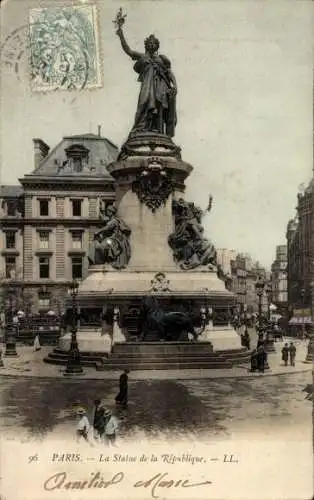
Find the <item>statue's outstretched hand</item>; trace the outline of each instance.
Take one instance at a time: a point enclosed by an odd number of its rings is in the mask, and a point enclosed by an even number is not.
[[[212,207],[213,197],[210,193],[209,198],[209,200],[207,209],[208,213],[211,209]]]
[[[116,34],[119,36],[121,36],[122,32],[122,26],[125,24],[126,16],[127,18],[126,14],[123,13],[122,8],[120,8],[117,13],[116,17],[113,22],[115,24],[116,30]]]

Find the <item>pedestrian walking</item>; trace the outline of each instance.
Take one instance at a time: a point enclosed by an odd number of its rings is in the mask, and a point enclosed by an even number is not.
[[[250,349],[250,337],[247,327],[246,327],[244,332],[243,339],[243,344],[249,351]]]
[[[123,373],[121,375],[119,381],[119,392],[115,399],[116,403],[121,405],[126,406],[128,401],[128,378],[129,370],[125,369]]]
[[[35,352],[41,350],[40,339],[39,341],[39,337],[38,333],[35,337],[33,347],[34,345],[34,350]]]
[[[264,346],[264,337],[263,333],[260,333],[258,334],[257,349],[262,346],[263,348]]]
[[[78,422],[77,420],[76,433],[76,441],[79,442],[83,439],[87,442],[88,442],[88,435],[90,428],[90,424],[87,416],[87,412],[85,408],[83,407],[79,407],[76,412],[77,414]]]
[[[288,366],[289,350],[288,343],[285,343],[283,348],[282,349],[282,360],[284,361],[284,365],[287,366]]]
[[[295,366],[296,349],[295,345],[291,341],[288,351],[289,349],[290,365],[291,366]]]
[[[118,420],[113,416],[111,411],[110,410],[106,410],[104,414],[105,420],[105,429],[104,433],[105,439],[106,444],[110,446],[115,446],[118,429]]]
[[[102,440],[104,434],[105,428],[105,410],[101,402],[102,401],[98,399],[94,401],[94,415],[93,422],[94,436],[94,440],[95,440],[99,442]]]

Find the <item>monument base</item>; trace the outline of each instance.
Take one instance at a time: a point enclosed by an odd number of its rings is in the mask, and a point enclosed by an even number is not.
[[[149,331],[145,340],[141,340],[139,335],[130,333],[124,324],[125,312],[131,304],[140,304],[144,297],[156,296],[162,308],[181,306],[182,310],[187,312],[191,306],[199,317],[200,307],[208,306],[219,316],[219,311],[225,312],[234,304],[234,295],[225,288],[224,283],[217,277],[217,273],[204,269],[182,271],[174,266],[172,271],[156,273],[156,270],[126,270],[116,271],[104,266],[98,266],[90,269],[89,275],[80,286],[77,299],[80,307],[84,309],[107,306],[114,311],[114,321],[108,332],[102,335],[105,330],[94,328],[78,330],[77,338],[82,362],[84,366],[93,366],[98,370],[115,370],[120,371],[126,368],[131,370],[204,369],[219,369],[230,368],[236,364],[248,362],[250,353],[242,347],[240,337],[234,329],[227,325],[218,327],[211,324],[202,332],[197,341],[186,341],[182,338],[175,341],[158,341],[158,337],[150,338]],[[71,336],[66,334],[60,339],[59,348],[54,350],[45,361],[51,363],[56,362],[62,365],[70,348]],[[199,331],[200,327],[195,326],[195,330]]]
[[[112,342],[111,338],[108,334],[102,335],[100,329],[93,329],[89,330],[77,331],[77,340],[80,352],[91,352],[101,354],[109,354],[111,351]],[[69,333],[62,336],[59,340],[59,348],[63,351],[69,351],[71,342],[71,334]]]
[[[111,337],[107,334],[101,336],[98,330],[78,332],[77,338],[81,355],[81,366],[92,367],[99,371],[106,371],[110,370],[119,371],[127,368],[131,370],[173,370],[196,369],[227,369],[239,364],[245,363],[249,361],[250,352],[243,348],[237,340],[235,331],[231,329],[207,330],[206,336],[210,341],[202,337],[200,341],[174,342],[166,342],[162,341],[154,342],[125,342],[112,344]],[[59,348],[55,349],[44,361],[51,364],[65,365],[67,363],[71,336],[67,334],[60,339]]]
[[[235,349],[240,349],[242,348],[240,335],[231,327],[215,327],[211,328],[206,328],[199,339],[200,341],[211,342],[214,351],[231,351]]]
[[[223,281],[217,277],[217,273],[206,268],[184,271],[173,265],[172,270],[157,273],[154,262],[152,268],[143,270],[139,269],[114,271],[110,266],[94,266],[90,268],[88,276],[80,285],[77,298],[79,306],[104,305],[104,300],[113,303],[118,303],[122,300],[136,298],[142,298],[150,295],[154,295],[161,299],[171,298],[192,299],[202,302],[206,301],[211,305],[234,305],[234,295],[226,289]]]

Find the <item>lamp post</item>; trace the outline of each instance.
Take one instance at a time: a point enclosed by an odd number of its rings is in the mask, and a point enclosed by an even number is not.
[[[271,310],[272,292],[272,288],[270,283],[266,286],[267,306],[267,317],[269,330],[267,331],[266,338],[266,348],[267,352],[276,352],[271,324],[270,322],[271,318]]]
[[[305,300],[304,302],[305,294],[305,289],[303,286],[300,290],[300,301],[301,315],[301,319],[304,318],[302,324],[301,323],[302,333],[302,338],[304,338],[305,331],[304,316],[304,310]]]
[[[70,286],[69,293],[72,298],[72,318],[71,339],[71,343],[70,347],[68,360],[66,368],[64,375],[77,375],[83,373],[83,368],[81,364],[81,360],[80,355],[79,348],[77,340],[77,307],[76,298],[78,293],[78,289],[79,285],[76,281],[73,281]]]
[[[305,361],[307,363],[313,363],[314,359],[314,281],[312,281],[311,284],[311,321],[309,338],[309,342],[307,348],[307,353]]]
[[[272,289],[271,284],[267,284],[265,292],[266,290],[267,304],[267,319],[270,323],[271,315],[271,311],[270,307],[272,299]]]
[[[265,285],[265,283],[262,277],[259,277],[258,281],[255,283],[255,287],[256,293],[258,297],[258,306],[259,326],[259,330],[261,330],[261,326],[262,310],[262,299],[264,291]]]
[[[12,289],[8,289],[9,312],[9,320],[7,325],[6,323],[5,350],[4,356],[9,357],[16,357],[17,355],[16,346],[16,342],[14,328],[15,328],[13,314],[13,299],[16,292]]]

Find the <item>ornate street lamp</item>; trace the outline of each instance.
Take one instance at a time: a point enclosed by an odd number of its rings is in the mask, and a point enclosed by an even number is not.
[[[272,288],[271,283],[268,283],[265,290],[266,291],[267,301],[267,313],[268,327],[271,328],[271,310],[272,292]],[[272,330],[269,329],[266,334],[266,345],[265,345],[267,352],[276,352],[273,334]]]
[[[83,373],[83,368],[81,364],[81,360],[80,355],[79,348],[77,340],[77,306],[76,299],[78,292],[79,285],[75,280],[70,284],[69,293],[72,298],[72,318],[71,339],[71,343],[70,347],[68,360],[66,369],[64,375],[77,375]]]
[[[271,316],[271,312],[270,307],[272,299],[272,287],[270,283],[268,283],[265,289],[267,300],[267,318],[270,323]]]
[[[305,361],[307,363],[313,363],[314,359],[314,281],[312,282],[311,283],[311,321],[309,338],[309,342],[307,348],[307,353]]]
[[[9,357],[16,357],[17,355],[16,347],[15,330],[14,320],[13,307],[13,301],[15,294],[15,290],[10,288],[9,288],[8,292],[9,310],[9,320],[7,325],[6,323],[5,347],[6,347],[5,351],[4,356]]]
[[[264,291],[265,285],[265,283],[262,277],[259,277],[258,281],[255,283],[255,287],[256,293],[258,297],[258,307],[259,323],[259,327],[261,327],[262,309],[262,299]]]

